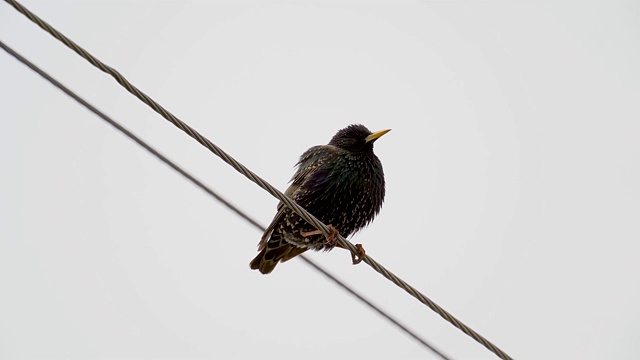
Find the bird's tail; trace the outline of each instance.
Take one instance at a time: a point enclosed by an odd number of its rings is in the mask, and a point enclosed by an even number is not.
[[[251,269],[257,269],[263,274],[267,274],[271,273],[279,261],[285,262],[307,250],[308,249],[298,247],[287,242],[280,233],[273,232],[268,242],[261,246],[260,253],[251,261],[250,265]]]

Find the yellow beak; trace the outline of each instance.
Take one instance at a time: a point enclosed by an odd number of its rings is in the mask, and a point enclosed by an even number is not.
[[[385,129],[387,130],[383,130],[376,132],[375,132],[365,138],[365,142],[370,142],[375,140],[379,138],[392,130],[390,129]]]

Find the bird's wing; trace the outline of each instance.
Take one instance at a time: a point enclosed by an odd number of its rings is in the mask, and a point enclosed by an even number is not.
[[[287,196],[294,197],[298,189],[309,179],[311,175],[326,164],[328,160],[335,156],[338,151],[338,148],[332,145],[318,145],[310,148],[301,156],[297,164],[298,169],[291,180],[291,184],[285,193]]]
[[[266,229],[259,243],[258,248],[260,250],[264,249],[266,246],[276,225],[283,219],[286,207],[280,206],[281,202],[278,207],[278,211],[272,221]]]
[[[302,154],[297,164],[297,170],[291,180],[291,185],[286,189],[285,194],[289,197],[295,199],[296,192],[308,179],[313,173],[324,165],[338,150],[334,145],[319,145],[310,148],[306,152]],[[283,219],[287,207],[281,201],[278,205],[278,211],[272,221],[266,229],[259,244],[259,249],[264,248],[269,240],[271,234],[278,223]]]

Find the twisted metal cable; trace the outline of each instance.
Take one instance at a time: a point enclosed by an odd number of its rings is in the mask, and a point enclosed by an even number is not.
[[[254,173],[188,125],[180,120],[133,85],[117,71],[102,62],[20,4],[14,0],[4,0],[33,22],[99,69],[111,76],[128,91],[150,107],[181,130],[207,148],[225,162],[290,208],[320,231],[326,236],[330,235],[329,228],[287,196]],[[502,359],[511,359],[511,357],[487,339],[460,321],[424,295],[381,265],[368,255],[364,255],[363,260],[375,270],[427,306],[443,318]],[[356,256],[360,255],[357,248],[350,242],[340,235],[337,235],[336,242]]]
[[[255,227],[263,232],[265,228],[243,211],[228,201],[162,154],[117,122],[93,106],[31,62],[16,52],[5,44],[0,39],[0,47],[37,73],[72,98],[89,110],[124,134],[174,170],[183,176]],[[440,357],[445,360],[451,359],[437,349],[383,310],[311,260],[304,255],[300,255],[301,259],[316,270],[331,280],[400,329],[404,332]]]

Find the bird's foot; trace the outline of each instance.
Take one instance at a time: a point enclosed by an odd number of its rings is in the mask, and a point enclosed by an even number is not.
[[[328,226],[330,230],[330,233],[328,237],[327,236],[327,241],[330,246],[334,246],[336,244],[335,240],[336,238],[339,234],[339,232],[333,225],[329,224]]]
[[[355,244],[356,249],[357,247],[358,253],[357,255],[352,253],[351,255],[352,257],[352,261],[353,265],[356,265],[360,263],[364,258],[366,254],[366,253],[362,245],[363,244]]]
[[[363,247],[362,244],[355,244],[358,253],[357,254],[351,253],[352,261],[353,265],[356,265],[363,261],[364,258],[366,254],[366,252]],[[343,249],[346,247],[344,247],[338,243],[334,245],[338,247]]]

